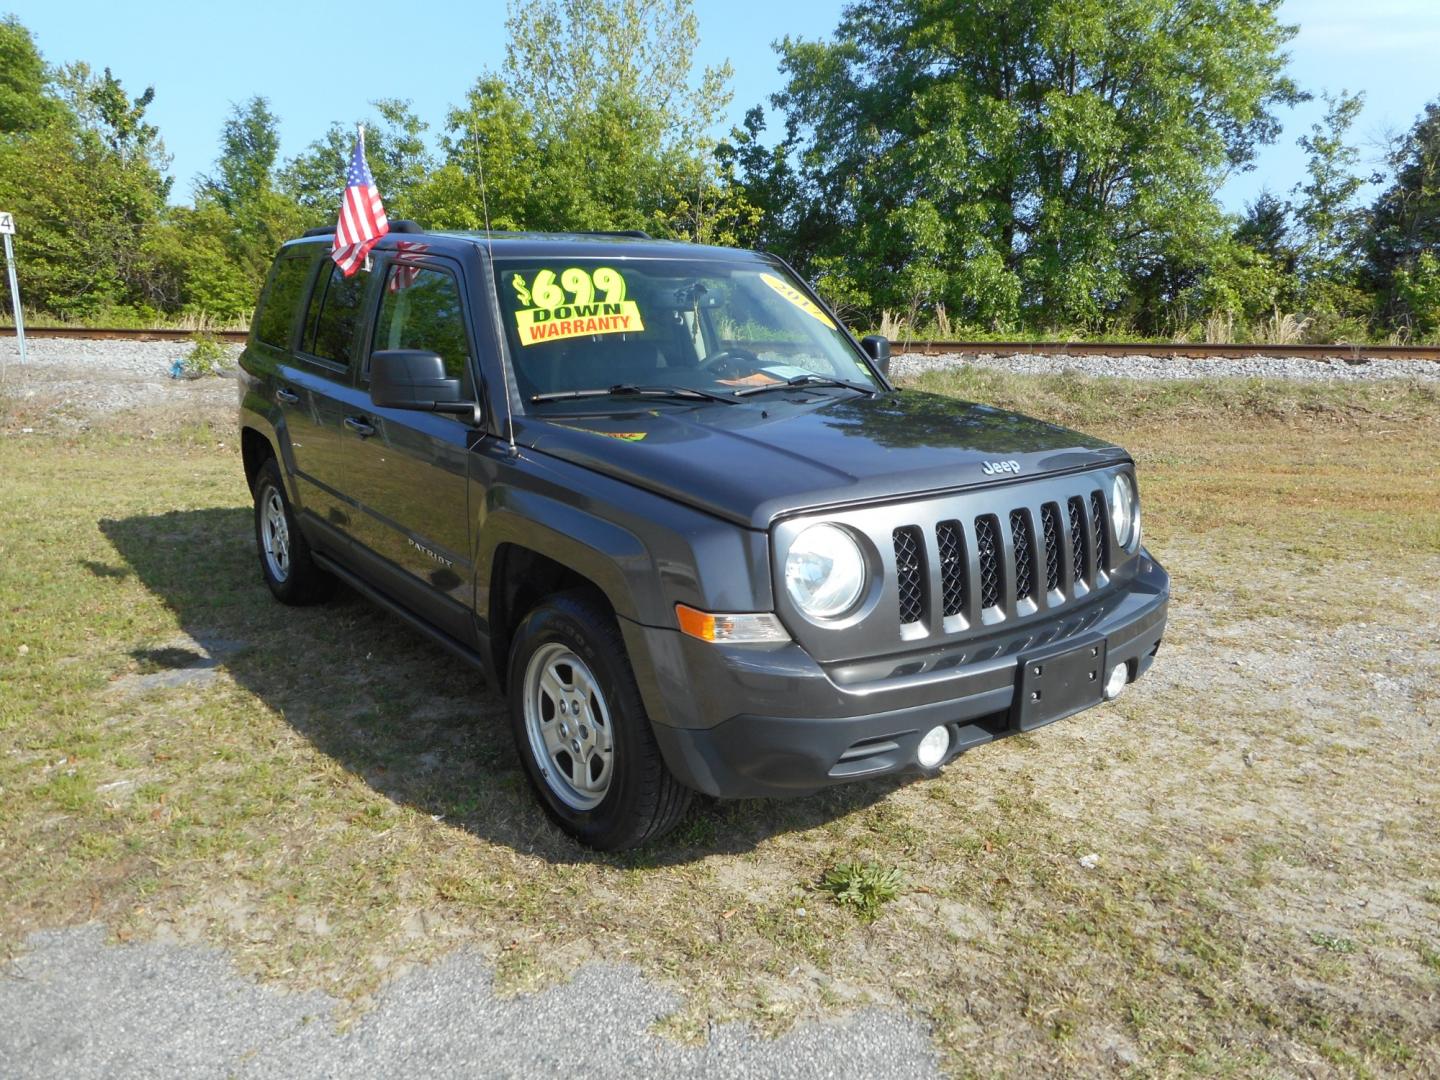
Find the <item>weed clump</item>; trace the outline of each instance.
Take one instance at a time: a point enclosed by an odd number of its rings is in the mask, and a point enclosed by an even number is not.
[[[854,909],[863,921],[870,922],[877,918],[883,905],[896,899],[900,895],[903,878],[900,870],[896,867],[884,868],[875,863],[844,862],[837,865],[825,873],[820,888],[832,894],[837,904]]]

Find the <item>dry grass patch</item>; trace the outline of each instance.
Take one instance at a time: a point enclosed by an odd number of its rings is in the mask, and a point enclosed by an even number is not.
[[[858,1002],[905,1003],[924,1014],[957,1074],[1085,1072],[1432,1075],[1440,1068],[1440,727],[1440,534],[1440,405],[1421,388],[1133,387],[1089,380],[973,380],[925,385],[1023,408],[1118,438],[1140,459],[1148,541],[1175,576],[1172,628],[1152,675],[1113,705],[967,755],[934,782],[861,784],[798,801],[704,806],[665,842],[619,858],[579,850],[548,826],[525,786],[496,697],[437,650],[353,596],[307,612],[275,606],[259,581],[238,457],[205,430],[151,440],[23,438],[0,443],[0,895],[0,942],[14,951],[29,931],[99,918],[119,937],[164,935],[220,943],[263,976],[349,995],[360,1009],[383,978],[465,944],[484,950],[512,989],[563,977],[588,960],[629,961],[683,989],[687,1005],[662,1025],[669,1034],[697,1036],[711,1019],[750,1018],[769,1028]],[[896,870],[904,884],[869,923],[823,888],[824,873],[844,863]]]

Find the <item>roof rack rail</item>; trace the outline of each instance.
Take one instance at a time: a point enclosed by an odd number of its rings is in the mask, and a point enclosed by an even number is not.
[[[416,222],[408,219],[400,219],[389,223],[389,232],[403,234],[415,234],[424,233],[425,229]],[[335,231],[334,226],[324,226],[305,230],[301,235],[305,238],[332,235]]]
[[[625,237],[649,240],[654,238],[644,230],[631,229],[629,230],[582,230],[576,231],[575,235],[608,236]]]

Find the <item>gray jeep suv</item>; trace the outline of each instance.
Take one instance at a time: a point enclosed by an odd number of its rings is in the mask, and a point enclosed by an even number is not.
[[[1165,625],[1169,578],[1140,542],[1140,507],[1132,459],[1119,447],[1021,415],[890,386],[885,338],[857,340],[781,260],[764,254],[651,240],[639,234],[477,234],[428,232],[403,221],[373,251],[373,269],[345,279],[330,260],[328,231],[288,242],[275,258],[241,362],[240,419],[262,574],[281,602],[313,603],[340,579],[479,669],[508,696],[516,748],[543,806],[564,829],[598,849],[631,847],[676,825],[694,791],[725,797],[792,795],[908,769],[931,773],[965,750],[1012,732],[1031,730],[1117,695],[1153,663]]]

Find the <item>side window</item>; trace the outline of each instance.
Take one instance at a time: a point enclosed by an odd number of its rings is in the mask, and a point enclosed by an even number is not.
[[[262,307],[256,320],[256,331],[258,340],[283,349],[289,346],[290,333],[311,264],[308,254],[278,259],[272,271]]]
[[[449,273],[432,269],[393,264],[389,269],[375,332],[374,349],[422,349],[438,353],[444,361],[448,377],[468,380],[468,348],[463,311],[456,279]]]
[[[330,270],[327,276],[322,268],[323,280],[312,291],[302,350],[316,357],[349,367],[356,327],[360,314],[366,280],[358,274],[346,278],[337,265],[327,259]]]

